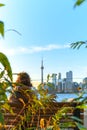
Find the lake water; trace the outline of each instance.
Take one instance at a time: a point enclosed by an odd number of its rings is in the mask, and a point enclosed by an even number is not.
[[[79,98],[77,97],[81,95],[81,93],[75,94],[76,93],[72,94],[64,93],[60,93],[58,94],[57,95],[57,99],[55,99],[59,102],[64,101],[62,100],[67,100],[75,98]],[[84,96],[82,97],[87,97],[87,93],[82,95]]]

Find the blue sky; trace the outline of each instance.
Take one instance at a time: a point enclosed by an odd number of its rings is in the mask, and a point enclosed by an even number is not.
[[[0,51],[6,54],[10,61],[13,72],[14,73],[24,71],[28,72],[30,75],[32,80],[40,80],[40,72],[41,60],[43,56],[44,64],[44,79],[46,78],[47,74],[52,73],[57,73],[61,72],[62,76],[62,78],[64,78],[67,71],[72,70],[73,72],[74,81],[76,81],[80,82],[85,77],[87,77],[87,62],[86,58],[87,50],[83,46],[82,48],[78,50],[74,50],[70,48],[70,43],[75,42],[81,40],[87,40],[87,20],[86,16],[87,10],[87,4],[86,2],[79,7],[78,7],[74,9],[73,6],[75,1],[71,0],[64,1],[62,0],[25,0],[27,1],[21,0],[2,0],[1,2],[5,4],[5,6],[1,8],[0,9],[0,18],[3,22],[4,20],[5,28],[5,37],[0,39]],[[14,29],[21,33],[21,35],[13,31],[6,31],[9,29]]]

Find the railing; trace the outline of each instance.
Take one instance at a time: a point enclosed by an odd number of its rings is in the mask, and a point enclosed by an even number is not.
[[[75,124],[74,120],[70,117],[74,116],[80,118],[83,122],[84,116],[84,111],[83,109],[79,109],[75,107],[79,104],[75,103],[63,102],[52,102],[51,104],[51,108],[47,108],[44,113],[43,109],[40,108],[37,113],[34,114],[34,113],[30,116],[30,120],[27,121],[22,124],[25,125],[21,127],[35,127],[39,128],[43,127],[41,128],[48,127],[46,126],[51,124],[50,123],[52,119],[52,118],[55,114],[55,113],[59,114],[62,113],[61,119],[60,117],[59,120],[59,126],[62,128],[72,128],[74,130],[79,130]],[[4,125],[4,129],[8,130],[12,130],[10,129],[13,128],[19,124],[21,124],[21,122],[23,118],[27,112],[27,108],[26,110],[25,107],[21,104],[10,103],[9,105],[10,105],[13,111],[13,114],[7,111],[8,112],[4,113],[5,124]],[[63,109],[66,109],[66,112],[64,113]]]

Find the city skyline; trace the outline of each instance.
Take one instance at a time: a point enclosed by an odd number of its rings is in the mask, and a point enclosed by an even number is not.
[[[5,37],[0,39],[0,51],[7,55],[12,67],[13,73],[17,73],[23,71],[24,71],[28,72],[31,78],[31,80],[41,80],[41,69],[40,71],[42,58],[43,56],[44,66],[44,78],[45,80],[48,74],[57,73],[61,72],[62,74],[62,78],[64,78],[67,71],[72,70],[73,72],[73,79],[76,79],[76,81],[80,82],[84,79],[83,78],[87,77],[87,63],[86,59],[87,49],[85,49],[83,45],[79,50],[74,50],[70,48],[70,44],[74,42],[82,40],[86,41],[87,39],[87,19],[86,17],[87,3],[83,3],[80,7],[74,8],[73,7],[74,3],[73,0],[67,0],[67,2],[60,1],[56,0],[55,1],[51,0],[28,0],[24,1],[18,0],[11,0],[13,1],[6,0],[1,1],[5,4],[5,6],[0,8],[0,13],[1,19],[4,23],[5,27]]]

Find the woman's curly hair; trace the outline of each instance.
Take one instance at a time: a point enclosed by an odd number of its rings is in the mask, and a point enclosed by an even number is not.
[[[28,86],[32,87],[32,85],[30,77],[28,74],[29,73],[23,72],[22,72],[18,74],[18,79],[17,77],[16,83],[22,84]]]

